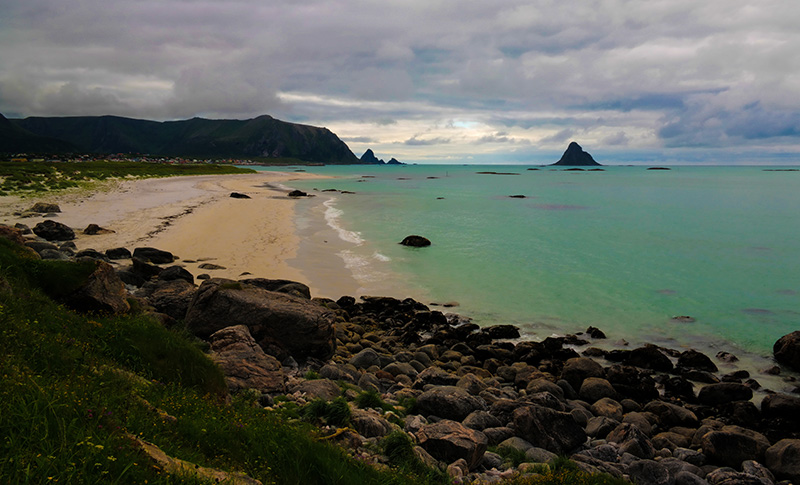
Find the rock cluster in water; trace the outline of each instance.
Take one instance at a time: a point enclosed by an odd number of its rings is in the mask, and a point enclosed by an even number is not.
[[[298,282],[257,278],[237,280],[210,278],[197,287],[193,275],[175,263],[175,255],[154,248],[118,249],[102,253],[25,238],[22,230],[0,226],[0,233],[23,243],[45,258],[100,258],[93,296],[82,296],[82,308],[89,308],[92,297],[103,303],[105,311],[124,312],[126,299],[133,295],[145,309],[167,325],[182,320],[193,334],[210,342],[213,357],[225,372],[231,392],[253,389],[262,395],[261,403],[274,407],[273,397],[283,395],[300,406],[317,398],[332,400],[344,395],[352,407],[351,427],[331,438],[360,456],[377,453],[373,445],[382,437],[399,429],[414,440],[416,455],[428,465],[440,467],[462,482],[493,483],[517,473],[534,472],[532,463],[546,463],[563,454],[587,472],[602,472],[643,484],[767,484],[800,482],[800,397],[769,392],[758,407],[753,401],[753,392],[761,386],[745,369],[722,374],[716,364],[732,360],[721,354],[716,360],[696,350],[676,350],[649,345],[629,350],[603,350],[594,345],[607,337],[593,326],[578,334],[535,341],[519,341],[519,329],[510,325],[480,327],[456,315],[446,315],[415,300],[375,297],[328,299],[312,298],[308,287]],[[352,402],[362,392],[378,393],[383,401],[406,412],[403,419],[379,409],[358,409]],[[791,367],[800,353],[800,331],[776,342],[776,358]],[[490,449],[512,449],[525,456],[525,463],[515,467]]]

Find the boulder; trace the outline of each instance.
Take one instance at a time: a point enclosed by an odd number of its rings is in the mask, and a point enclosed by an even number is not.
[[[319,398],[330,402],[341,394],[341,389],[336,382],[329,379],[315,379],[313,380],[305,380],[290,387],[289,391],[293,393],[298,392],[305,394],[307,399]]]
[[[3,224],[0,224],[0,238],[7,239],[17,244],[22,245],[26,245],[26,240],[23,236],[25,232],[21,229]]]
[[[800,483],[800,440],[796,439],[782,439],[767,449],[765,453],[765,466],[780,479],[790,480],[794,483]]]
[[[127,300],[128,294],[123,283],[120,279],[111,265],[102,261],[96,261],[96,269],[89,276],[84,284],[74,292],[62,298],[63,303],[72,309],[82,312],[94,312],[118,314],[127,312],[131,309]]]
[[[662,401],[652,401],[645,405],[644,410],[657,416],[664,427],[683,426],[693,428],[699,426],[699,421],[696,415],[692,411],[680,406]]]
[[[777,340],[773,347],[773,354],[777,362],[790,368],[796,371],[800,371],[800,331],[796,331],[783,336]]]
[[[154,264],[171,264],[176,259],[172,253],[154,248],[148,247],[141,247],[139,248],[135,248],[133,252],[133,257],[140,259],[145,262],[148,262]]]
[[[191,284],[194,284],[194,277],[189,271],[182,267],[178,266],[171,266],[166,268],[158,274],[158,280],[168,281],[180,279],[185,281]]]
[[[591,405],[591,411],[597,416],[605,416],[618,421],[622,421],[624,413],[623,407],[620,403],[613,399],[606,397],[598,400]]]
[[[578,393],[581,399],[588,402],[593,403],[603,398],[616,398],[617,394],[614,388],[606,379],[595,377],[588,377],[583,382]]]
[[[379,354],[371,348],[365,348],[349,359],[349,363],[358,369],[366,369],[372,366],[380,366],[381,362]]]
[[[493,428],[500,427],[505,423],[501,423],[499,419],[486,411],[479,410],[471,413],[464,419],[462,424],[467,427],[478,431],[482,431],[488,428]]]
[[[296,198],[301,197],[307,197],[308,195],[306,192],[298,190],[293,190],[288,193],[289,198],[290,197]]]
[[[486,405],[483,399],[471,395],[463,389],[453,386],[439,386],[428,390],[422,393],[417,399],[417,408],[421,414],[427,415],[431,415],[450,420],[461,421],[474,411],[486,409]]]
[[[648,459],[644,459],[632,463],[627,469],[627,473],[633,483],[644,485],[673,485],[674,483],[667,468],[658,462]]]
[[[765,418],[776,418],[797,419],[800,414],[800,398],[783,394],[769,394],[762,399],[761,408],[762,413]]]
[[[739,472],[729,467],[724,467],[711,471],[706,477],[707,481],[712,485],[772,485],[772,481],[765,481],[760,477],[754,476],[743,472]]]
[[[51,220],[46,220],[39,223],[34,226],[33,231],[36,235],[48,241],[65,241],[75,239],[75,233],[71,228],[64,224]]]
[[[352,413],[350,421],[353,426],[360,435],[369,438],[386,436],[392,429],[392,425],[375,411],[371,410],[354,409],[350,412]]]
[[[172,280],[156,280],[146,283],[141,289],[136,292],[136,296],[143,297],[158,311],[168,315],[176,320],[184,320],[190,305],[197,289],[195,285],[183,279],[174,279]]]
[[[517,435],[537,447],[542,448],[557,454],[567,454],[583,444],[587,438],[585,431],[573,418],[570,414],[535,405],[530,405],[516,408],[511,415]]]
[[[646,402],[659,397],[655,382],[648,371],[644,371],[635,367],[620,365],[613,365],[608,368],[606,377],[620,396],[625,398],[629,398],[639,402]]]
[[[766,437],[757,432],[736,426],[724,426],[721,430],[706,433],[702,438],[702,449],[709,462],[741,470],[742,462],[749,460],[763,461],[764,455],[770,444]]]
[[[36,202],[27,212],[34,212],[42,214],[51,213],[58,213],[62,212],[58,204],[50,203]]]
[[[205,338],[222,327],[241,324],[248,326],[256,342],[267,352],[281,359],[290,355],[296,358],[312,357],[325,360],[332,356],[336,345],[333,313],[308,300],[281,293],[273,292],[231,280],[215,278],[203,282],[190,304],[185,321],[188,329],[201,338]]]
[[[661,372],[672,372],[674,367],[670,359],[655,346],[648,345],[643,347],[632,350],[627,355],[626,364],[641,368],[650,369]]]
[[[752,389],[742,384],[730,382],[722,382],[720,383],[707,385],[700,389],[697,398],[700,403],[713,406],[728,403],[732,401],[749,401],[753,396]]]
[[[250,199],[251,197],[245,194],[240,193],[236,192],[232,192],[230,195],[231,198],[244,199]]]
[[[413,247],[426,247],[431,245],[431,241],[424,237],[416,235],[411,235],[404,238],[400,243],[401,245]]]
[[[709,372],[718,372],[718,368],[709,357],[702,353],[692,349],[690,349],[680,354],[677,361],[677,367],[686,368]]]
[[[254,389],[267,393],[285,393],[285,379],[280,362],[272,356],[265,354],[252,337],[247,327],[243,325],[238,325],[224,328],[216,332],[209,337],[213,360],[223,369],[230,392],[234,392],[244,389]]]
[[[108,258],[112,260],[126,259],[130,259],[132,256],[131,252],[125,248],[121,247],[119,248],[114,248],[108,249],[104,252]]]
[[[104,228],[96,224],[90,224],[83,230],[83,234],[88,235],[101,235],[114,233],[115,231]]]
[[[601,378],[606,377],[602,366],[591,358],[581,357],[568,359],[565,363],[561,373],[561,378],[567,381],[575,389],[580,389],[583,381],[588,377]]]
[[[655,455],[655,449],[650,441],[642,431],[634,425],[629,423],[623,423],[606,435],[606,440],[610,442],[619,444],[620,453],[627,453],[646,460],[652,459]]]
[[[480,462],[488,446],[488,440],[483,433],[468,428],[457,422],[447,420],[443,420],[436,423],[424,426],[417,434],[420,445],[435,458],[446,463],[450,463],[463,458],[470,469],[476,467]]]
[[[294,281],[279,279],[251,278],[240,280],[242,282],[248,284],[270,291],[289,294],[295,296],[311,300],[311,295],[309,287],[305,284]]]

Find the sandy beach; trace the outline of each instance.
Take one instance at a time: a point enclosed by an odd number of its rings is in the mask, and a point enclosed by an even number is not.
[[[260,172],[256,174],[209,176],[192,176],[110,182],[97,191],[25,198],[11,197],[0,198],[0,222],[11,225],[22,223],[31,228],[46,217],[20,217],[13,214],[28,209],[36,202],[51,202],[59,204],[62,212],[50,218],[74,228],[77,237],[75,242],[79,250],[91,248],[99,251],[119,247],[153,247],[171,252],[180,258],[177,262],[196,276],[205,273],[212,276],[236,279],[249,276],[299,281],[308,284],[315,295],[336,298],[359,287],[335,252],[317,251],[318,256],[312,261],[304,261],[297,257],[301,241],[295,226],[295,205],[309,201],[287,197],[285,184],[298,179],[319,178],[315,175],[303,173]],[[95,224],[115,232],[101,235],[84,235],[83,230],[90,224]],[[231,198],[231,192],[246,194],[250,199]],[[219,269],[200,268],[207,263],[223,267]]]

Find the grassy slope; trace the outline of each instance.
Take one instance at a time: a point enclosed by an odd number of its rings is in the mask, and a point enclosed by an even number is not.
[[[97,161],[57,163],[45,162],[19,162],[1,161],[0,166],[0,195],[33,193],[77,187],[88,182],[105,180],[109,178],[137,177],[141,178],[183,175],[213,175],[247,173],[255,173],[250,169],[243,169],[228,165],[206,164],[190,164],[176,165],[152,163]]]
[[[266,483],[309,484],[427,483],[427,479],[394,472],[379,472],[347,456],[341,449],[316,440],[310,426],[296,419],[297,412],[266,412],[244,397],[234,398],[232,404],[225,404],[225,385],[219,369],[206,356],[197,342],[181,331],[167,330],[146,316],[103,317],[78,315],[55,303],[42,289],[42,282],[64,277],[80,280],[90,269],[76,264],[29,260],[9,242],[0,238],[0,402],[0,483],[193,483],[188,479],[161,474],[131,443],[128,433],[158,445],[168,454],[206,466],[242,471]],[[177,418],[176,422],[164,419],[153,407]]]

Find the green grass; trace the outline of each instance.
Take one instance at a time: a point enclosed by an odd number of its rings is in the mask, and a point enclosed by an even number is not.
[[[170,455],[203,466],[243,472],[267,484],[428,484],[443,483],[402,469],[378,470],[348,455],[343,449],[318,439],[318,428],[302,420],[292,402],[270,411],[257,406],[250,392],[229,398],[220,370],[203,354],[201,344],[179,329],[167,329],[145,315],[107,316],[84,316],[65,309],[46,294],[59,277],[80,279],[86,270],[80,265],[56,265],[52,262],[25,259],[24,252],[0,238],[0,360],[0,484],[109,484],[146,483],[155,484],[198,483],[197,479],[169,475],[154,467],[132,442],[131,435],[155,444]],[[349,409],[343,399],[326,404],[325,420],[343,422]]]
[[[253,170],[218,164],[168,164],[125,161],[44,162],[22,162],[0,161],[0,195],[17,194],[33,194],[79,187],[87,184],[112,178],[134,177],[138,178],[174,176],[179,175],[208,175],[246,173],[253,173]]]

